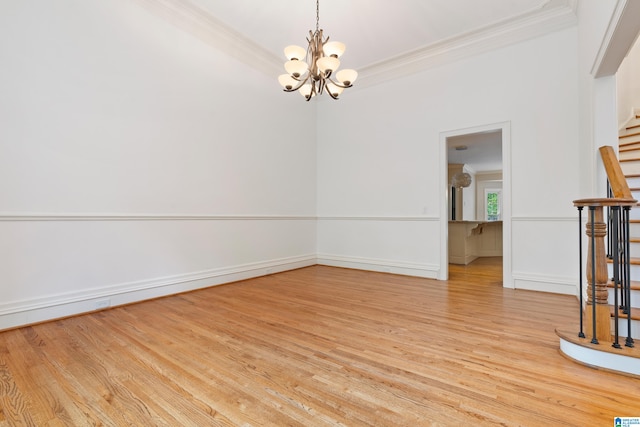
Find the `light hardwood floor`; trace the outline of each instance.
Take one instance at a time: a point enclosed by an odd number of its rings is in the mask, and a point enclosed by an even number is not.
[[[150,425],[173,426],[429,426],[495,425],[516,426],[612,426],[614,416],[640,416],[640,380],[593,369],[571,362],[559,353],[555,327],[575,322],[578,304],[573,297],[502,288],[497,260],[484,260],[466,267],[452,268],[449,282],[320,266],[311,267],[0,333],[0,426],[145,426]]]

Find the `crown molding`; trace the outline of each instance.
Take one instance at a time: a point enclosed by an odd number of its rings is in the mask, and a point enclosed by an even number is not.
[[[190,0],[133,0],[138,4],[152,14],[160,18],[209,45],[222,51],[232,57],[270,76],[276,77],[282,73],[282,63],[281,59],[195,5]]]
[[[359,70],[358,84],[353,89],[363,88],[408,75],[474,55],[517,43],[529,39],[577,25],[576,0],[547,0],[542,6],[517,16],[506,19],[485,27],[365,67]],[[149,12],[249,66],[275,78],[282,72],[282,60],[275,55],[198,7],[188,0],[134,0]]]
[[[486,27],[458,36],[403,54],[364,68],[359,71],[358,87],[364,87],[416,73],[424,70],[456,61],[468,57],[507,46],[577,25],[576,4],[575,0],[553,0],[546,3],[544,7],[498,22]]]

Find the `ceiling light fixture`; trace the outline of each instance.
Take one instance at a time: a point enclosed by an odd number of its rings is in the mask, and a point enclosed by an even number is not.
[[[451,186],[457,188],[464,188],[469,187],[472,181],[472,178],[470,174],[465,172],[460,172],[458,173],[457,173],[452,177]]]
[[[335,41],[329,42],[328,36],[323,41],[323,30],[319,28],[319,0],[316,0],[316,32],[309,31],[308,46],[306,50],[302,47],[294,45],[287,46],[284,51],[288,60],[285,64],[285,69],[288,74],[281,74],[278,79],[286,92],[298,91],[308,101],[314,96],[322,94],[325,90],[333,99],[337,99],[344,89],[351,87],[358,75],[356,71],[351,69],[346,69],[336,72],[340,64],[339,57],[344,53],[346,46],[342,43]],[[331,78],[335,75],[335,79]]]

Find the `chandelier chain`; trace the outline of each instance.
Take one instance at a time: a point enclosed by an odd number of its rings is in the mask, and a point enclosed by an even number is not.
[[[316,0],[316,32],[320,31],[319,30],[319,0]]]

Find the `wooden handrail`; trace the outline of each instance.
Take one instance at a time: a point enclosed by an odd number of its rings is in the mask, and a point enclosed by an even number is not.
[[[626,206],[631,207],[636,206],[638,201],[632,198],[589,198],[585,199],[579,199],[573,201],[574,206],[579,207],[588,207],[592,206],[597,207],[607,207],[618,206],[622,207]]]
[[[606,171],[614,198],[625,199],[633,199],[633,197],[615,152],[611,146],[603,146],[599,148],[605,171]]]

